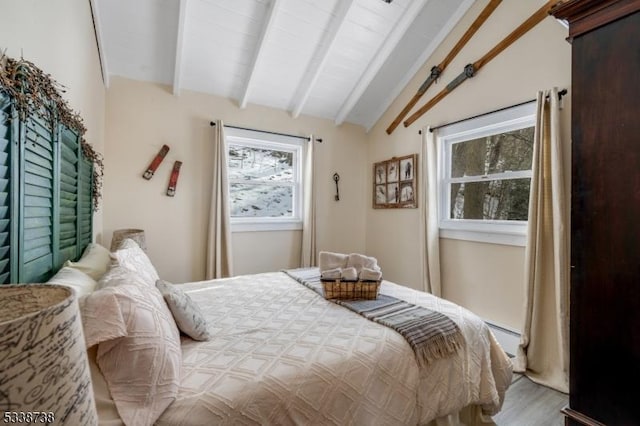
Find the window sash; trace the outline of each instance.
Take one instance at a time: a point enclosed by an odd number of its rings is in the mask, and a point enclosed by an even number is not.
[[[231,185],[235,184],[244,185],[269,186],[286,186],[295,187],[298,182],[284,181],[269,181],[251,180],[233,179],[229,179],[229,184]]]
[[[473,176],[451,177],[453,145],[480,138],[535,126],[535,101],[492,114],[479,117],[439,129],[437,138],[439,153],[438,159],[439,179],[439,226],[442,238],[450,238],[521,246],[525,244],[527,221],[515,220],[463,219],[450,219],[451,203],[451,185],[458,183],[489,182],[499,180],[507,180],[527,178],[531,180],[532,170],[509,171]]]
[[[443,181],[449,184],[456,183],[481,182],[501,180],[509,180],[525,178],[532,178],[532,170],[525,170],[523,171],[510,171],[506,172],[489,174],[473,176],[469,176],[454,178],[450,178]]]
[[[292,187],[292,214],[288,216],[253,216],[249,217],[243,216],[231,216],[232,231],[236,232],[249,231],[260,231],[301,229],[302,221],[302,204],[303,196],[302,173],[302,141],[289,137],[283,137],[256,131],[233,129],[225,129],[227,144],[227,154],[231,145],[267,150],[286,152],[292,153],[292,166],[293,172],[292,181],[273,181],[253,179],[229,179],[229,191],[232,184],[271,187]]]

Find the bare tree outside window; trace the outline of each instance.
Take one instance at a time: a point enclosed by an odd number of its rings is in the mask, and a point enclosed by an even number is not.
[[[438,223],[442,238],[446,238],[521,246],[526,243],[534,141],[536,118],[536,102],[528,102],[483,114],[443,126],[436,132],[435,139],[439,152],[437,171],[438,177]]]
[[[531,171],[534,127],[525,128],[453,144],[451,151],[450,219],[526,221],[528,216],[530,177],[514,176],[512,172]]]

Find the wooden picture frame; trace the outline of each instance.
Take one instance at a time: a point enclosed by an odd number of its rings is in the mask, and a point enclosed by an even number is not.
[[[398,208],[417,208],[417,166],[418,154],[411,154],[403,157],[396,157],[383,161],[374,163],[373,168],[373,208],[377,209]]]

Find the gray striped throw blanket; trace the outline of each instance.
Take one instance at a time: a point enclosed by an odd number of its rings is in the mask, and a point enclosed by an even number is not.
[[[379,294],[376,300],[332,300],[332,301],[353,311],[372,321],[382,324],[400,333],[406,340],[414,351],[418,365],[423,368],[433,361],[455,354],[463,344],[464,338],[458,325],[444,314],[383,294]],[[318,268],[301,268],[282,271],[298,282],[323,295],[322,285]]]

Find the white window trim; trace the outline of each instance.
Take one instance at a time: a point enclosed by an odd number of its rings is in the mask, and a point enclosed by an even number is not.
[[[498,244],[518,246],[526,246],[527,221],[497,221],[458,219],[449,219],[450,192],[448,184],[458,182],[478,182],[485,178],[493,180],[499,179],[530,178],[532,174],[530,170],[524,171],[509,171],[490,175],[479,178],[475,177],[449,178],[451,161],[451,144],[458,142],[534,126],[536,122],[536,102],[530,102],[525,104],[460,122],[438,129],[437,139],[440,152],[438,159],[439,181],[439,219],[440,237],[444,238]]]
[[[294,188],[292,205],[294,210],[294,216],[285,218],[273,217],[231,217],[231,232],[257,232],[272,231],[301,230],[303,226],[303,202],[304,196],[302,178],[302,157],[305,140],[299,138],[243,129],[225,127],[225,135],[227,146],[234,143],[264,149],[273,149],[293,152],[293,166],[295,181],[291,186]],[[248,182],[229,179],[229,184],[236,183],[246,184]]]

